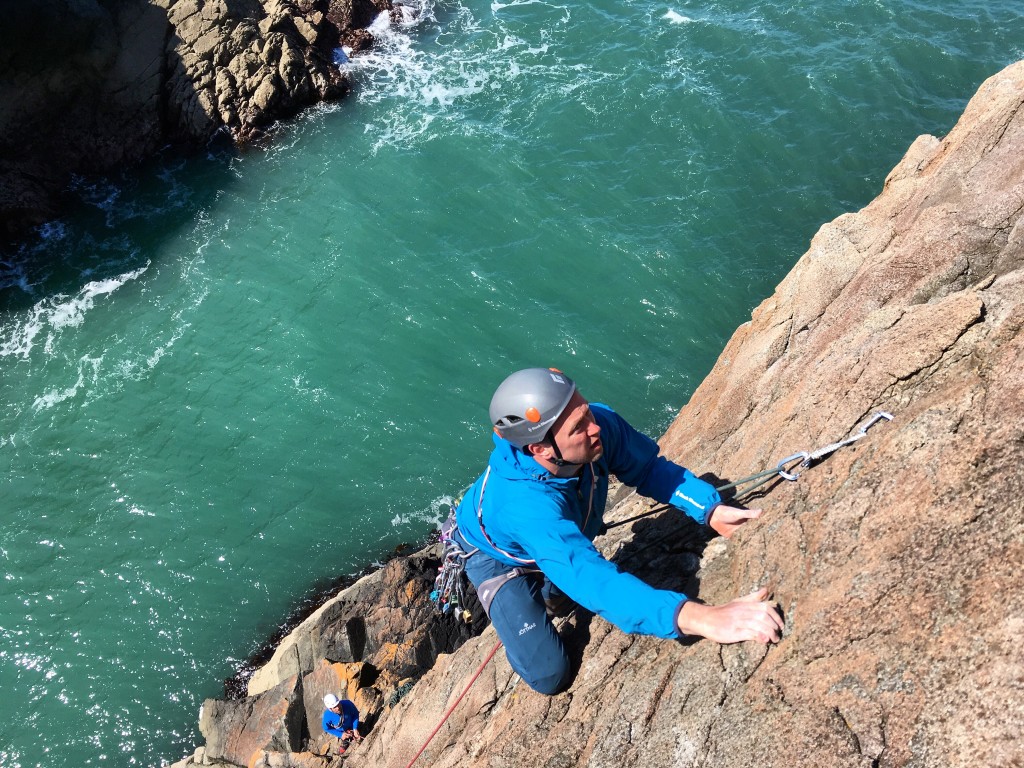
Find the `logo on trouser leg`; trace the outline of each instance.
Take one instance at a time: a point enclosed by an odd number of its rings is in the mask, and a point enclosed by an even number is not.
[[[523,628],[519,630],[519,637],[537,627],[536,623],[530,624],[524,622]]]

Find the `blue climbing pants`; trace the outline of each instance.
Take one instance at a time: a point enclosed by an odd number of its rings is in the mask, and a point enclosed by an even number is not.
[[[567,688],[570,682],[570,663],[562,642],[545,608],[545,600],[562,594],[539,570],[504,581],[490,602],[489,618],[505,648],[508,660],[513,669],[533,689],[542,694],[553,695]],[[485,581],[506,575],[512,568],[491,558],[478,550],[466,560],[465,572],[477,590]]]

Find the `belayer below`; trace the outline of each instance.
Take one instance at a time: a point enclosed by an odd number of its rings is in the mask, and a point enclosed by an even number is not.
[[[503,644],[510,664],[532,689],[545,694],[557,694],[570,684],[570,662],[547,609],[571,599],[627,632],[673,638],[695,634],[723,644],[743,641],[778,642],[784,620],[764,588],[720,606],[705,605],[677,592],[655,589],[606,560],[591,543],[602,528],[610,474],[646,496],[677,507],[694,520],[727,537],[748,520],[760,517],[761,509],[745,510],[725,505],[714,487],[659,455],[658,445],[605,405],[587,403],[569,377],[554,369],[534,368],[514,372],[497,389],[489,406],[495,444],[486,471],[469,489],[456,510],[453,543],[461,548],[466,572]]]
[[[326,708],[322,717],[322,727],[325,732],[336,737],[340,740],[337,754],[344,754],[353,740],[360,742],[363,738],[359,732],[359,711],[351,701],[339,699],[336,695],[328,693],[324,696],[323,701]]]

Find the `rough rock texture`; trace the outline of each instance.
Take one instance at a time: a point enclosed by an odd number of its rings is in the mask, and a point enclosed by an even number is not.
[[[346,77],[332,63],[333,50],[343,43],[358,51],[373,42],[365,28],[379,12],[392,8],[389,0],[35,0],[7,5],[0,31],[0,238],[15,236],[59,213],[60,196],[73,174],[102,175],[141,161],[169,143],[198,146],[222,130],[236,141],[252,140],[273,121],[291,116],[317,101],[337,99],[349,89]]]
[[[767,513],[729,541],[703,542],[702,535],[668,512],[615,530],[598,543],[624,568],[656,584],[695,588],[709,602],[720,602],[767,583],[786,612],[787,632],[779,646],[684,644],[626,635],[598,618],[576,617],[561,630],[579,658],[580,670],[569,692],[552,698],[537,695],[515,678],[500,651],[424,754],[417,766],[853,766],[1019,766],[1024,764],[1024,660],[1020,640],[1024,627],[1022,484],[1024,451],[1024,222],[1024,67],[1023,62],[986,81],[946,140],[921,137],[887,179],[882,194],[866,208],[824,226],[788,277],[739,330],[662,441],[664,452],[694,468],[731,480],[842,438],[877,409],[892,411],[895,421],[874,426],[866,438],[805,470],[798,481],[771,483],[757,502]],[[452,656],[442,657],[347,760],[349,768],[406,766],[497,640],[490,629]],[[613,512],[624,519],[644,507],[631,496]]]
[[[303,730],[302,686],[298,676],[293,676],[260,696],[234,701],[207,700],[204,704],[200,719],[200,729],[206,740],[205,754],[208,758],[247,766],[255,752],[265,750],[280,752],[297,752],[301,745]]]
[[[463,624],[450,615],[437,615],[429,599],[440,561],[440,547],[435,545],[410,556],[393,559],[387,565],[338,593],[297,626],[276,649],[273,656],[249,681],[248,696],[234,701],[206,700],[199,725],[207,744],[195,755],[177,764],[175,768],[224,762],[233,765],[285,768],[328,767],[338,741],[321,731],[322,697],[330,691],[356,703],[365,729],[372,728],[381,713],[399,699],[441,654],[453,652],[487,622],[478,608],[472,625]]]
[[[218,129],[225,128],[237,139],[250,139],[270,122],[318,101],[336,99],[348,89],[348,83],[332,62],[332,52],[355,26],[367,26],[379,12],[390,7],[388,0],[363,0],[355,5],[349,0],[151,0],[165,10],[171,31],[166,44],[168,109],[168,130],[173,138],[186,142],[203,141]]]
[[[717,604],[766,583],[786,613],[786,635],[776,647],[673,642],[626,634],[581,610],[560,627],[579,672],[569,692],[553,697],[538,696],[513,675],[490,627],[453,654],[442,654],[404,697],[387,697],[367,739],[344,757],[348,768],[405,768],[493,650],[498,651],[416,765],[442,768],[721,766],[1024,766],[1024,598],[1018,574],[1024,561],[1024,521],[1020,513],[1024,448],[1024,61],[987,80],[947,139],[918,138],[869,207],[823,226],[791,273],[733,336],[717,364],[661,441],[665,454],[727,482],[843,438],[879,409],[896,417],[803,471],[795,483],[776,479],[746,503],[763,505],[766,514],[725,543],[668,511],[616,528],[596,542],[613,561],[656,586],[680,589]],[[308,694],[346,683],[353,696],[373,686],[363,666],[387,657],[423,661],[430,654],[401,643],[387,627],[392,615],[419,610],[397,562],[392,575],[364,581],[347,599],[368,599],[375,588],[394,592],[362,620],[377,640],[350,628],[357,615],[340,600],[308,626],[283,645],[256,692],[301,671]],[[650,506],[624,488],[608,519],[626,521]],[[260,752],[261,765],[300,765],[301,754]],[[441,648],[419,632],[415,648]],[[318,707],[307,695],[307,720]],[[333,660],[312,662],[322,650]]]
[[[428,599],[437,573],[440,548],[436,545],[408,557],[394,559],[383,568],[360,580],[323,605],[290,634],[277,648],[271,660],[253,675],[249,682],[248,692],[250,696],[262,693],[291,675],[309,673],[320,668],[322,660],[351,665],[371,665],[387,678],[386,684],[417,675],[432,666],[438,654],[449,652],[470,636],[470,629],[453,620],[440,620]]]

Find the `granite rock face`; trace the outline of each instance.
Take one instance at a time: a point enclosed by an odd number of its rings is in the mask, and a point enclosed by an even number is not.
[[[207,743],[196,754],[175,766],[222,764],[276,768],[330,766],[336,759],[337,739],[322,732],[323,696],[330,692],[352,701],[359,708],[364,733],[371,729],[382,713],[395,703],[444,654],[449,654],[482,629],[486,620],[478,607],[469,625],[450,614],[438,615],[429,598],[440,561],[440,547],[435,545],[412,555],[391,560],[388,564],[339,592],[298,625],[277,647],[272,658],[249,679],[247,696],[234,700],[206,700],[200,718],[200,729]]]
[[[895,420],[875,424],[864,438],[803,469],[798,481],[773,481],[746,503],[764,507],[765,515],[729,540],[710,540],[669,512],[616,529],[597,543],[623,568],[655,584],[687,589],[714,604],[768,584],[786,613],[787,632],[778,646],[679,643],[626,635],[598,618],[576,615],[561,628],[580,668],[570,691],[552,698],[535,694],[513,675],[500,650],[420,759],[417,766],[729,766],[1013,766],[1024,760],[1024,598],[1019,575],[1024,559],[1022,504],[1024,429],[1024,62],[986,81],[949,137],[919,137],[870,206],[824,225],[787,278],[734,335],[716,365],[661,441],[665,454],[726,482],[769,467],[799,450],[812,451],[847,436],[877,410],[890,411]],[[435,666],[379,723],[364,744],[346,761],[349,768],[406,766],[497,642],[490,629]],[[610,515],[623,520],[646,508],[646,502],[628,496]]]
[[[16,236],[59,213],[61,194],[74,174],[93,175],[113,172],[149,157],[166,145],[197,146],[221,131],[237,142],[253,141],[271,124],[317,102],[339,98],[350,88],[345,75],[333,64],[333,51],[341,45],[359,51],[374,42],[366,27],[380,12],[391,10],[390,0],[38,0],[8,5],[0,31],[0,238]]]
[[[259,751],[296,752],[301,748],[303,720],[301,680],[296,676],[292,676],[261,696],[235,701],[210,700],[204,703],[200,721],[200,730],[206,739],[205,752],[207,758],[239,765],[248,765],[253,755]]]
[[[322,692],[345,692],[370,714],[368,737],[343,758],[348,768],[405,768],[478,672],[478,678],[415,765],[454,768],[542,765],[548,768],[812,766],[1020,766],[1024,755],[1024,598],[1018,574],[1024,561],[1024,519],[1021,514],[1024,436],[1024,61],[986,81],[949,137],[919,137],[870,206],[824,225],[792,271],[731,339],[716,365],[662,439],[663,453],[722,484],[774,465],[798,451],[812,452],[852,434],[878,410],[892,413],[855,443],[821,456],[790,482],[777,478],[741,501],[766,511],[726,543],[672,511],[632,520],[652,505],[621,488],[607,519],[624,523],[595,542],[617,565],[656,586],[680,590],[717,604],[767,584],[785,612],[786,634],[776,647],[669,641],[629,635],[580,609],[559,627],[577,671],[569,691],[551,698],[534,693],[513,674],[491,628],[474,638],[426,609],[437,552],[397,561],[336,597],[297,629],[255,677],[243,702],[208,703],[211,712],[261,712],[277,704],[277,718],[228,717],[189,763],[210,764],[231,754],[221,745],[245,743],[252,766],[335,765],[315,731]],[[308,742],[281,747],[290,710],[279,703],[300,679]]]
[[[271,121],[288,116],[315,102],[337,99],[347,91],[349,83],[333,63],[332,53],[353,31],[355,23],[365,28],[378,13],[391,7],[385,0],[364,0],[353,9],[352,4],[329,0],[152,0],[165,11],[171,30],[165,49],[167,63],[168,129],[172,137],[184,142],[204,141],[214,132],[225,128],[237,141],[255,138]]]

